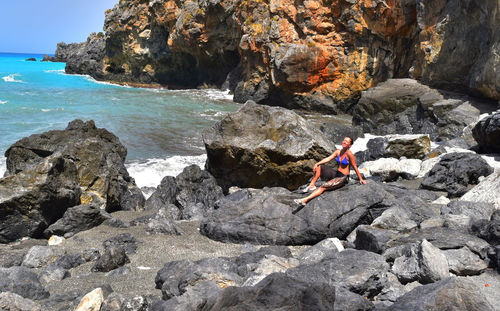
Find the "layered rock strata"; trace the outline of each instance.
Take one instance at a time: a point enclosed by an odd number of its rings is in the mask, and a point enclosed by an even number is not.
[[[213,1],[129,0],[122,1],[106,12],[102,52],[87,41],[77,53],[79,57],[67,57],[67,72],[90,74],[98,79],[125,83],[156,84],[171,87],[196,87],[202,85],[224,86],[234,91],[236,101],[241,102],[251,99],[259,103],[329,112],[346,111],[359,98],[360,92],[392,77],[414,77],[434,86],[468,90],[489,98],[500,99],[499,79],[495,73],[499,63],[494,52],[500,40],[497,24],[498,7],[495,0],[459,2],[420,0],[358,0],[293,2],[288,0],[250,1],[220,0]],[[100,66],[84,66],[91,58]]]

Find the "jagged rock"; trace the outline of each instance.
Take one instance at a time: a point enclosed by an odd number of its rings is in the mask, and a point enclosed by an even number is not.
[[[110,246],[122,246],[125,250],[126,254],[132,254],[136,252],[138,246],[137,245],[137,239],[129,233],[122,233],[104,241],[103,244],[104,248],[108,248]]]
[[[463,215],[459,215],[447,214],[442,216],[443,220],[443,227],[444,227],[459,231],[468,232],[471,225],[471,217],[469,216]]]
[[[398,278],[390,272],[386,274],[387,282],[381,292],[373,299],[376,304],[377,309],[384,309],[379,306],[389,306],[393,304],[397,299],[406,293],[417,287],[422,285],[416,281],[414,282],[403,285],[399,282]]]
[[[191,311],[200,310],[201,308],[205,308],[207,301],[216,297],[222,292],[221,288],[212,282],[206,281],[201,281],[190,288],[185,292],[182,295],[174,297],[166,301],[161,300],[156,302],[152,305],[150,310],[153,311],[169,310],[172,311]]]
[[[490,248],[490,245],[485,241],[467,233],[447,228],[439,227],[433,227],[431,228],[423,229],[398,238],[392,241],[391,242],[391,246],[399,246],[405,244],[418,242],[425,239],[441,250],[454,249],[458,249],[466,246],[473,252],[481,257],[481,259],[485,259]]]
[[[36,61],[36,58],[27,58],[26,61]]]
[[[374,137],[376,138],[369,139],[366,144],[366,149],[364,150],[355,152],[355,156],[356,162],[360,168],[361,164],[368,161],[373,161],[385,157],[386,153],[386,149],[388,144],[388,140],[387,137]]]
[[[34,246],[28,251],[21,265],[30,268],[38,268],[46,265],[49,261],[53,261],[57,257],[57,253],[55,248],[48,246]]]
[[[421,243],[405,249],[406,251],[403,256],[396,258],[392,267],[392,271],[403,284],[415,281],[425,284],[435,282],[445,278],[449,276],[449,270],[447,260],[445,254],[426,240],[424,239]]]
[[[291,214],[296,208],[291,206],[293,199],[297,197],[286,190],[281,188],[273,188],[249,192],[244,190],[238,191],[218,201],[217,208],[200,223],[200,232],[213,239],[240,243],[247,242],[265,244],[282,244],[293,245],[314,244],[328,237],[336,237],[344,239],[360,224],[369,224],[385,210],[396,205],[406,209],[413,221],[419,222],[431,215],[435,215],[425,202],[409,191],[372,182],[365,185],[349,185],[338,190],[325,192],[319,197],[312,200],[302,209],[295,214]]]
[[[68,254],[60,257],[46,267],[40,274],[40,279],[46,283],[55,281],[59,281],[65,278],[71,276],[68,270],[78,266],[86,262],[87,261],[82,254]]]
[[[17,294],[10,292],[2,292],[0,295],[0,310],[19,311],[41,311],[42,309],[41,305],[29,299],[24,298]]]
[[[354,242],[356,248],[373,252],[380,254],[386,249],[389,242],[399,236],[399,232],[392,230],[381,229],[376,227],[361,225],[356,230],[356,238]]]
[[[153,219],[150,220],[147,224],[146,232],[149,234],[173,234],[178,235],[182,234],[182,232],[175,223],[172,219],[166,217],[165,213],[162,214],[162,211],[165,211],[165,209],[160,209],[160,210]]]
[[[77,180],[77,171],[73,161],[59,156],[55,156],[49,159],[45,159],[16,174],[0,179],[0,243],[7,243],[26,236],[40,237],[44,229],[61,217],[67,208],[79,204],[81,192]]]
[[[266,186],[281,186],[290,189],[295,189],[306,182],[312,175],[312,165],[317,161],[331,154],[335,147],[320,131],[294,112],[282,108],[261,106],[249,101],[236,112],[227,116],[202,134],[207,152],[206,169],[216,178],[218,183],[226,190],[231,186],[262,188]]]
[[[309,282],[313,280],[319,284],[324,283],[328,283],[343,287],[351,291],[367,297],[372,297],[377,295],[384,286],[384,281],[383,274],[388,271],[389,267],[382,256],[369,251],[351,249],[347,249],[331,257],[326,259],[318,263],[300,266],[287,270],[286,275],[298,280]]]
[[[487,164],[488,163],[479,156],[472,153],[451,153],[443,156],[440,160],[425,177],[421,184],[422,188],[438,191],[446,191],[452,197],[462,196],[467,190],[467,186],[470,184],[477,184],[480,176],[487,176],[493,173],[493,168]]]
[[[418,224],[411,219],[406,210],[399,207],[393,207],[386,210],[377,218],[371,223],[371,226],[378,228],[398,231],[399,232],[407,232],[417,228]]]
[[[272,255],[267,255],[256,264],[249,276],[242,285],[245,286],[254,286],[266,277],[272,273],[281,272],[285,272],[289,269],[295,267],[299,265],[299,261],[294,258],[283,258]]]
[[[44,236],[49,237],[53,235],[63,235],[70,234],[72,235],[81,231],[88,230],[101,224],[110,217],[102,212],[98,206],[94,204],[86,204],[73,207],[67,209],[62,218],[57,221],[44,230]]]
[[[216,181],[212,175],[206,171],[202,170],[196,165],[187,166],[176,178],[168,176],[162,179],[161,183],[145,204],[146,209],[159,209],[169,206],[169,213],[173,219],[199,219],[214,207],[216,201],[223,196],[222,189],[218,186]],[[169,205],[171,204],[177,205],[177,211]]]
[[[76,311],[98,310],[100,310],[102,303],[104,300],[104,296],[103,292],[101,288],[97,288],[85,295],[82,299],[80,303],[75,310]]]
[[[481,274],[488,267],[487,264],[476,255],[470,251],[467,247],[465,247],[455,250],[452,249],[443,251],[447,259],[450,271],[457,275],[461,276],[476,275]]]
[[[128,274],[132,271],[130,267],[126,266],[121,266],[106,273],[105,276],[108,277],[112,277],[123,276]]]
[[[339,239],[335,238],[330,238],[322,241],[307,249],[297,258],[300,262],[301,265],[306,264],[312,264],[317,263],[321,261],[326,258],[333,256],[335,254],[344,250],[343,246]]]
[[[41,272],[39,277],[41,281],[42,281],[46,284],[51,282],[55,282],[60,281],[68,277],[71,275],[68,271],[68,270],[62,267],[49,265],[46,269],[45,269]]]
[[[98,260],[95,263],[91,271],[98,272],[107,272],[117,268],[125,264],[131,262],[126,254],[125,249],[123,246],[111,244],[105,248],[104,252]]]
[[[7,163],[7,174],[12,175],[20,172],[31,165],[52,159],[58,155],[71,159],[76,165],[79,186],[83,189],[81,196],[82,204],[90,203],[103,204],[107,211],[141,209],[144,204],[144,198],[140,190],[126,170],[124,163],[127,151],[116,136],[104,129],[97,129],[93,121],[84,122],[78,119],[69,123],[65,130],[54,130],[24,138],[15,143],[6,151]]]
[[[407,179],[415,179],[418,175],[420,171],[421,165],[421,160],[415,159],[403,159],[399,160],[395,158],[381,158],[374,161],[367,161],[359,166],[360,171],[367,177],[374,176],[379,177],[381,181],[392,181],[396,180],[400,177]]]
[[[0,253],[0,267],[4,268],[8,268],[14,266],[20,266],[22,263],[26,255],[28,250],[24,249],[18,250],[12,249],[11,249],[4,251],[2,250]]]
[[[41,285],[36,273],[25,267],[11,267],[9,268],[0,268],[0,292],[11,292],[32,300],[38,300],[47,298],[51,294]]]
[[[463,195],[460,199],[461,201],[480,202],[486,202],[494,204],[496,209],[500,209],[500,196],[496,194],[500,188],[500,169],[496,169],[493,173],[484,179],[476,186]]]
[[[426,154],[430,153],[430,139],[429,135],[389,135],[388,138],[388,144],[386,148],[386,157],[393,157],[398,158],[405,157],[411,159],[420,159],[424,158]]]
[[[387,309],[391,311],[402,310],[441,310],[451,308],[459,310],[496,310],[483,296],[479,289],[470,281],[465,278],[450,277],[442,280],[435,283],[417,287],[404,295],[397,299],[395,303]]]
[[[480,120],[475,126],[472,131],[474,139],[478,142],[480,149],[485,152],[500,152],[500,112],[498,111]]]
[[[500,219],[494,219],[490,220],[481,220],[473,222],[471,226],[471,232],[475,235],[489,242],[492,246],[500,245]]]
[[[72,51],[66,55],[66,63],[65,72],[71,74],[89,74],[98,79],[102,79],[103,75],[103,64],[102,60],[105,54],[105,38],[94,33],[91,33],[85,42],[74,45]],[[56,59],[58,56],[58,52],[56,49]]]
[[[465,215],[470,217],[476,220],[481,219],[485,219],[489,220],[495,210],[495,206],[491,203],[483,202],[472,202],[460,200],[452,201],[446,205],[441,207],[441,215],[449,214],[460,215]]]

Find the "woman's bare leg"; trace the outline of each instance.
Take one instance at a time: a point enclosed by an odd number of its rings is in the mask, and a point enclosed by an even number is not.
[[[304,203],[306,203],[313,198],[314,198],[322,194],[326,189],[320,186],[320,187],[315,190],[308,196],[300,200]]]
[[[308,188],[312,188],[315,187],[315,183],[316,183],[321,174],[321,166],[318,166],[316,170],[314,170],[314,174],[313,178],[310,183],[308,187]]]

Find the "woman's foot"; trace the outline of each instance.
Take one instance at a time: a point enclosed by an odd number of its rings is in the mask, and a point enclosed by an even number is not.
[[[304,188],[302,192],[305,193],[310,192],[308,191],[313,191],[318,187],[314,186],[309,186],[305,188],[305,190]]]
[[[304,206],[307,204],[303,202],[302,199],[294,199],[294,203],[295,203],[300,206]]]

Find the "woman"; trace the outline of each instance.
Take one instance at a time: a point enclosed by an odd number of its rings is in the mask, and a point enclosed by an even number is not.
[[[326,190],[333,190],[341,187],[348,183],[349,179],[350,166],[352,166],[359,178],[360,184],[366,184],[366,181],[362,177],[357,167],[353,153],[349,150],[352,144],[352,138],[346,136],[342,143],[342,149],[336,150],[328,157],[315,164],[313,168],[314,176],[309,185],[304,190],[304,192],[314,191],[310,195],[302,199],[297,199],[293,201],[302,206],[306,204],[309,200],[322,194]],[[334,157],[339,165],[337,171],[336,171],[330,167],[321,165],[329,162],[334,159]],[[318,188],[314,186],[319,177],[323,180],[329,180]]]

